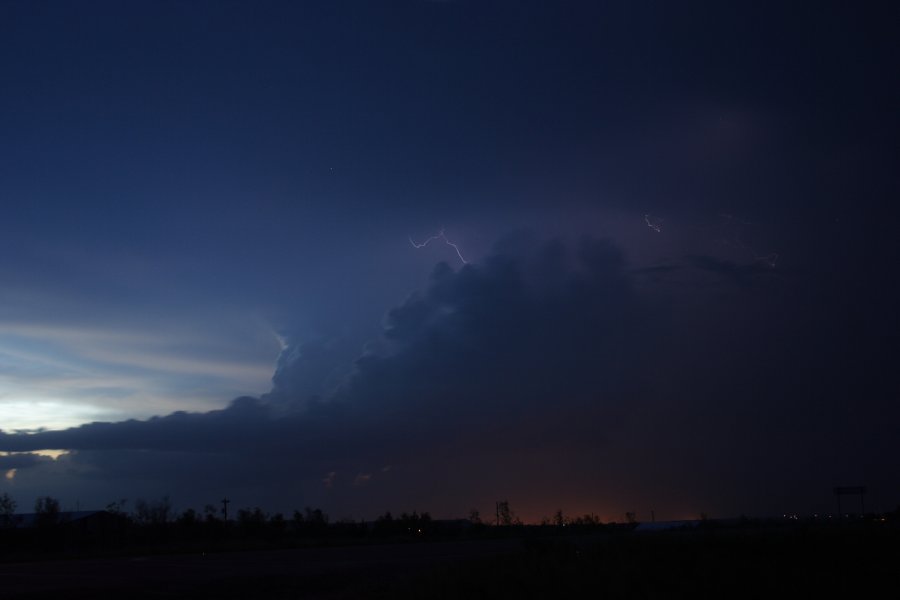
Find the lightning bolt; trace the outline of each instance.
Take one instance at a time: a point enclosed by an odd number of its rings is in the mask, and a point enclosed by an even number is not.
[[[443,240],[446,244],[454,249],[461,262],[464,264],[469,264],[462,255],[458,245],[452,242],[446,237],[444,229],[442,229],[435,235],[431,236],[421,243],[417,243],[409,236],[409,240],[412,246],[417,249],[423,248],[433,241],[438,240]]]
[[[661,219],[650,217],[652,216],[648,214],[644,214],[644,219],[647,226],[652,230],[658,233],[661,233]]]

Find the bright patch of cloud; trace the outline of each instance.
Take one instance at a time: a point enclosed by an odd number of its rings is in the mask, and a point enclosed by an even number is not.
[[[7,430],[62,429],[93,421],[148,417],[163,411],[207,409],[237,395],[259,393],[269,387],[273,364],[279,348],[269,326],[261,325],[258,319],[248,317],[234,327],[239,331],[223,332],[197,326],[192,329],[175,322],[129,327],[112,323],[104,325],[0,320],[0,408],[4,416],[1,428]]]
[[[111,416],[110,412],[100,407],[58,399],[42,398],[38,397],[26,400],[16,400],[0,399],[0,409],[4,415],[3,426],[6,431],[17,430],[62,429],[97,420],[105,420]]]

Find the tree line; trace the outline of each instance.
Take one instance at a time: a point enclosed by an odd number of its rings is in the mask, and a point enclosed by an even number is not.
[[[17,504],[7,493],[0,494],[0,555],[8,557],[31,553],[72,553],[139,550],[155,547],[162,551],[208,551],[270,546],[283,547],[387,541],[397,542],[442,539],[492,537],[523,534],[530,528],[598,529],[606,526],[592,516],[566,518],[560,509],[552,518],[545,518],[540,526],[526,526],[513,512],[508,501],[497,502],[497,513],[484,521],[477,510],[472,510],[467,519],[435,521],[428,512],[385,512],[372,521],[345,519],[334,520],[321,508],[307,507],[285,514],[280,512],[270,513],[258,507],[247,507],[228,512],[228,500],[206,505],[200,510],[191,507],[178,513],[167,495],[155,500],[137,499],[131,504],[126,498],[110,502],[104,510],[73,514],[61,510],[60,500],[47,496],[38,498],[28,523],[17,522]]]

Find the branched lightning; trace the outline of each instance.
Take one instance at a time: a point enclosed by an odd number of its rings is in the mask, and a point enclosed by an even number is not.
[[[649,214],[645,214],[644,219],[647,226],[652,230],[658,233],[661,233],[661,229],[662,219],[656,218]]]
[[[442,229],[435,235],[431,236],[421,243],[417,243],[409,236],[409,240],[412,246],[417,249],[423,248],[431,242],[439,239],[444,241],[448,246],[452,247],[463,264],[468,264],[468,262],[462,255],[458,245],[452,242],[446,237],[444,228]]]
[[[442,229],[439,234],[431,236],[421,243],[416,243],[410,236],[409,240],[413,247],[417,249],[427,246],[430,242],[440,238],[444,233]]]

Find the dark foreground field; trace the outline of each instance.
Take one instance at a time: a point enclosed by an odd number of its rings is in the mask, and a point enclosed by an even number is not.
[[[862,597],[883,589],[876,597],[895,597],[900,589],[900,532],[893,528],[798,528],[735,530],[533,536],[516,538],[190,554],[138,557],[77,559],[0,564],[0,598],[280,598],[583,598],[670,598],[675,597],[758,598],[789,595],[793,597],[835,596]]]

